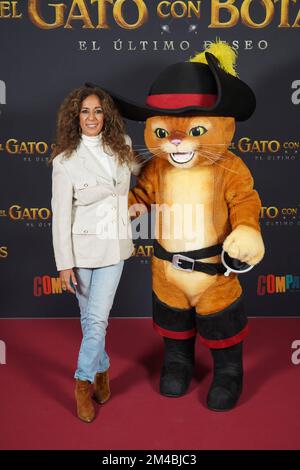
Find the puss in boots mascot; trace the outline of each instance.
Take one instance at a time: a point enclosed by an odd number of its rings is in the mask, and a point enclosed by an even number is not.
[[[195,339],[198,331],[201,341],[210,349],[214,364],[213,380],[207,398],[207,404],[210,409],[218,411],[229,410],[235,406],[241,394],[243,378],[243,342],[248,332],[247,319],[243,306],[242,289],[236,274],[232,273],[226,278],[220,256],[222,248],[233,258],[255,266],[264,256],[264,246],[259,227],[260,199],[253,187],[253,179],[249,170],[241,159],[228,150],[235,131],[235,121],[243,121],[251,116],[255,108],[255,97],[251,89],[238,78],[234,69],[236,53],[229,45],[217,42],[188,62],[176,63],[163,70],[151,87],[145,106],[139,106],[111,93],[124,117],[145,122],[145,142],[153,157],[144,167],[134,189],[130,192],[129,205],[141,204],[149,209],[154,203],[161,214],[156,219],[154,254],[152,262],[153,282],[153,313],[154,327],[163,338],[165,348],[160,381],[160,392],[166,396],[179,397],[187,391],[193,374]],[[178,218],[167,213],[173,206],[194,209],[194,214],[179,233],[177,223],[183,223],[184,217]],[[200,206],[200,225],[196,214]]]

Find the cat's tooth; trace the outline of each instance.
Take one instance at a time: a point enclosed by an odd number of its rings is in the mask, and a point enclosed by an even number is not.
[[[181,153],[177,152],[179,153],[171,153],[171,156],[173,160],[177,163],[186,163],[192,159],[194,154],[194,152],[189,152]]]

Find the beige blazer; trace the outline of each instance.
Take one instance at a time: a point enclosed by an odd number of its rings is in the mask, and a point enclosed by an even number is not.
[[[52,197],[51,201],[52,213],[52,231],[54,252],[57,270],[69,269],[75,267],[95,268],[115,264],[130,257],[133,250],[130,222],[128,211],[128,195],[131,171],[127,165],[117,165],[116,174],[108,173],[89,149],[82,142],[69,158],[65,158],[63,154],[58,155],[53,161],[52,186]],[[126,142],[131,145],[131,139],[126,135]],[[101,151],[105,153],[103,147]]]

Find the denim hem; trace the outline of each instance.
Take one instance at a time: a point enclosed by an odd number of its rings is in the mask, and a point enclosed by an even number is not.
[[[91,379],[85,376],[79,376],[76,374],[75,373],[74,378],[82,381],[86,381],[86,380],[90,382],[91,383],[95,382],[94,381],[94,378]]]
[[[103,373],[109,370],[110,367],[109,366],[103,370],[97,370],[97,373]]]

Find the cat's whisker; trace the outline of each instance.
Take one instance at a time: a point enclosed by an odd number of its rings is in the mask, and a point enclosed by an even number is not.
[[[144,154],[153,153],[148,150],[144,150],[142,151],[136,152],[141,155],[142,154]]]
[[[216,156],[210,156],[212,155],[202,152],[204,153],[198,153],[202,156],[204,156],[210,158],[211,160],[216,162],[219,161],[223,162],[224,161],[220,158],[214,157]]]
[[[238,172],[230,168],[226,167],[225,166],[220,164],[221,163],[217,162],[219,161],[212,158],[207,155],[203,154],[202,156],[207,159],[224,169],[228,171],[231,171],[232,173],[239,174]]]
[[[148,147],[136,148],[134,147],[133,149],[137,151],[145,151],[143,150],[154,151],[159,150],[159,148],[146,148]]]
[[[137,153],[143,153],[148,151],[149,153],[149,150],[147,149],[132,149]]]
[[[198,152],[201,156],[201,154],[206,154],[212,158],[212,159],[217,160],[227,161],[229,159],[227,158],[222,156],[224,155],[220,154],[219,154],[215,152],[213,153],[206,150],[200,149],[199,148]]]
[[[143,149],[147,149],[154,150],[160,149],[160,148],[159,146],[155,147],[150,147],[143,145],[144,146],[140,145],[133,145],[133,147],[139,147]]]
[[[203,145],[200,145],[196,148],[199,150],[204,150],[210,153],[213,153],[217,155],[223,156],[225,159],[225,152],[220,149],[217,148],[207,147]]]
[[[205,144],[201,143],[202,146],[209,146],[207,147],[212,146],[223,146],[227,147],[231,144],[221,143],[216,143],[212,144],[206,143]]]
[[[159,151],[157,152],[150,152],[148,153],[151,158],[155,156],[159,156],[163,154],[163,152]]]
[[[150,152],[146,152],[142,153],[139,153],[140,157],[142,157],[143,158],[148,156],[151,157],[154,155],[158,155],[160,153],[158,152],[154,152],[156,153]]]
[[[145,151],[142,151],[144,152],[140,152],[139,155],[142,157],[149,155],[155,155],[159,153],[162,153],[160,152],[153,152],[147,151],[149,152]]]
[[[221,150],[224,154],[226,149],[226,148],[224,149],[220,147],[222,146],[214,145],[208,145],[201,143],[199,143],[198,147],[201,148],[206,148],[210,150],[215,149],[216,149],[216,151],[220,152]]]
[[[219,159],[222,160],[229,160],[226,158],[224,158],[222,154],[219,154],[215,152],[210,152],[204,149],[199,149],[198,151],[199,153],[203,152],[201,153],[206,153],[213,158]]]
[[[158,153],[153,153],[152,156],[158,156],[158,157],[164,154],[162,153],[164,152],[156,152]]]
[[[145,147],[141,147],[143,148],[137,148],[136,151],[156,151],[161,149],[159,147],[151,148]]]
[[[212,152],[209,151],[205,149],[201,149],[201,147],[198,151],[199,154],[206,154],[212,158],[214,159],[226,161],[229,159],[225,157],[224,157],[222,153]]]
[[[218,147],[211,146],[199,145],[200,146],[197,148],[201,148],[206,149],[211,152],[211,151],[215,151],[215,153],[223,155],[225,154],[225,151]]]

